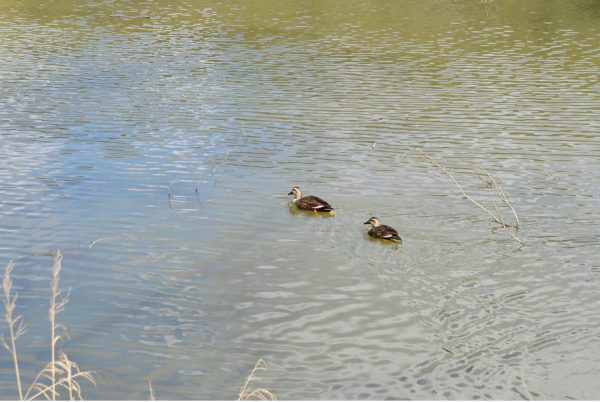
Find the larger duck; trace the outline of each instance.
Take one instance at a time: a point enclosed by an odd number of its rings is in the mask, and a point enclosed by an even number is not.
[[[315,215],[319,212],[331,212],[335,209],[326,201],[316,196],[310,195],[303,197],[301,191],[299,187],[295,186],[287,195],[293,195],[294,199],[292,201],[299,209],[306,210],[312,210]]]

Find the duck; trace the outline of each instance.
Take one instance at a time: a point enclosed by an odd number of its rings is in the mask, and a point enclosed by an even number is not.
[[[297,208],[304,210],[312,210],[316,216],[318,212],[326,212],[333,213],[334,209],[328,202],[318,197],[311,195],[306,196],[302,197],[302,192],[300,188],[295,185],[287,195],[292,195],[295,197],[292,201]]]
[[[363,224],[369,224],[372,226],[368,233],[371,237],[384,239],[396,242],[401,242],[402,240],[399,235],[397,231],[393,228],[386,225],[382,225],[377,217],[372,217],[367,221]]]

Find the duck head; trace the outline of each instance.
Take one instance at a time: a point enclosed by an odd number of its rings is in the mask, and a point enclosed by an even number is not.
[[[378,218],[376,217],[372,217],[367,221],[363,223],[365,224],[369,224],[374,227],[376,227],[380,226],[380,223]]]
[[[289,191],[288,195],[293,195],[295,200],[300,199],[302,195],[300,188],[296,186],[294,186],[290,192]]]

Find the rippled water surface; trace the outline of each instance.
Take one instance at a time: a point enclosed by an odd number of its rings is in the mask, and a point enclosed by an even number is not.
[[[147,378],[151,378],[158,398],[231,399],[258,358],[266,359],[270,369],[255,382],[285,399],[443,399],[598,398],[600,391],[600,97],[600,3],[594,0],[513,2],[501,0],[313,2],[281,1],[216,2],[208,1],[1,1],[0,9],[0,267],[15,259],[14,283],[30,330],[18,342],[24,381],[27,385],[49,357],[47,311],[52,260],[47,251],[63,249],[62,287],[71,290],[71,300],[60,317],[71,337],[62,347],[82,368],[96,371],[98,387],[85,387],[86,398],[148,399]],[[464,187],[468,194],[493,211],[499,196],[475,167],[485,168],[503,186],[521,221],[521,246],[476,206],[465,199],[448,176],[419,155],[418,148],[440,162]],[[292,209],[287,194],[294,184],[333,203],[336,216],[313,216]],[[363,222],[373,215],[398,229],[405,241],[400,246],[369,240]],[[9,353],[0,354],[0,398],[17,398]],[[506,221],[515,221],[509,209],[497,204]]]

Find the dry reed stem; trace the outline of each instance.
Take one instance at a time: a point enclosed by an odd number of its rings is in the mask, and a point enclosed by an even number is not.
[[[149,398],[149,400],[153,401],[156,400],[155,393],[152,385],[152,381],[150,377],[148,377]]]
[[[60,272],[62,265],[62,254],[59,248],[56,253],[55,261],[52,272],[53,275],[51,285],[51,296],[49,314],[49,318],[51,325],[51,361],[50,363],[52,384],[56,384],[56,345],[60,337],[57,337],[56,332],[57,327],[56,322],[56,314],[63,310],[68,300],[68,299],[57,300],[60,294],[59,283]],[[52,400],[56,400],[56,386],[52,390]]]
[[[57,334],[57,330],[62,329],[67,338],[66,328],[61,324],[56,324],[56,315],[63,310],[69,299],[69,295],[62,297],[59,287],[59,280],[62,263],[62,251],[57,250],[52,273],[51,292],[49,315],[51,326],[51,360],[36,376],[24,395],[21,381],[15,342],[26,330],[22,315],[14,318],[14,312],[16,305],[17,295],[11,296],[12,282],[10,278],[14,265],[11,260],[7,265],[2,284],[4,295],[5,317],[9,326],[10,338],[10,346],[2,339],[4,346],[12,353],[20,400],[33,400],[41,396],[54,400],[59,396],[58,389],[62,388],[67,392],[70,400],[83,399],[79,379],[85,379],[96,385],[92,372],[80,370],[77,364],[68,358],[66,354],[61,352],[57,360],[56,351],[56,345],[63,337]]]
[[[67,363],[68,362],[65,366],[65,370],[67,381],[67,383],[72,384],[74,383],[73,376],[73,366],[66,355],[67,354],[62,354],[64,355],[64,359]],[[70,401],[74,400],[73,397],[73,387],[68,387],[69,397]],[[79,386],[78,385],[75,389],[80,396],[81,394],[81,390]]]
[[[10,341],[10,347],[2,337],[3,346],[11,353],[15,372],[17,387],[19,396],[19,400],[23,400],[23,390],[21,381],[18,357],[16,347],[16,340],[26,332],[26,325],[23,320],[23,316],[21,315],[14,317],[14,311],[16,306],[16,302],[18,297],[18,293],[11,297],[12,285],[11,274],[14,267],[14,263],[11,259],[6,267],[2,285],[4,295],[5,315],[5,319],[9,327]]]
[[[256,378],[256,373],[260,370],[267,371],[267,366],[264,360],[261,357],[256,363],[254,367],[250,373],[246,378],[240,389],[238,396],[238,400],[249,400],[253,398],[260,400],[277,400],[276,395],[264,388],[249,389],[249,385]]]
[[[48,400],[54,395],[59,396],[57,389],[64,388],[69,394],[70,400],[83,399],[79,379],[84,379],[96,385],[91,371],[81,371],[75,362],[71,361],[64,353],[61,353],[58,360],[53,367],[50,362],[46,366],[38,375],[35,382],[31,386],[26,395],[26,400],[34,400],[42,395]],[[54,372],[62,376],[59,380],[52,382],[52,373],[54,368]],[[43,383],[44,379],[51,383],[48,384]],[[32,391],[38,392],[32,395]]]
[[[460,190],[464,197],[476,205],[488,214],[496,223],[500,224],[505,231],[519,243],[524,244],[517,236],[508,230],[509,225],[505,223],[497,207],[494,205],[498,214],[497,216],[487,208],[485,207],[468,195],[462,186],[454,177],[451,173],[426,153],[419,149],[415,150],[420,153],[423,158],[427,160],[443,172],[450,177],[450,178]],[[518,217],[513,207],[508,201],[504,192],[499,186],[494,178],[485,170],[481,169],[490,179],[494,185],[502,201],[510,207],[516,219],[518,229],[519,222]]]

